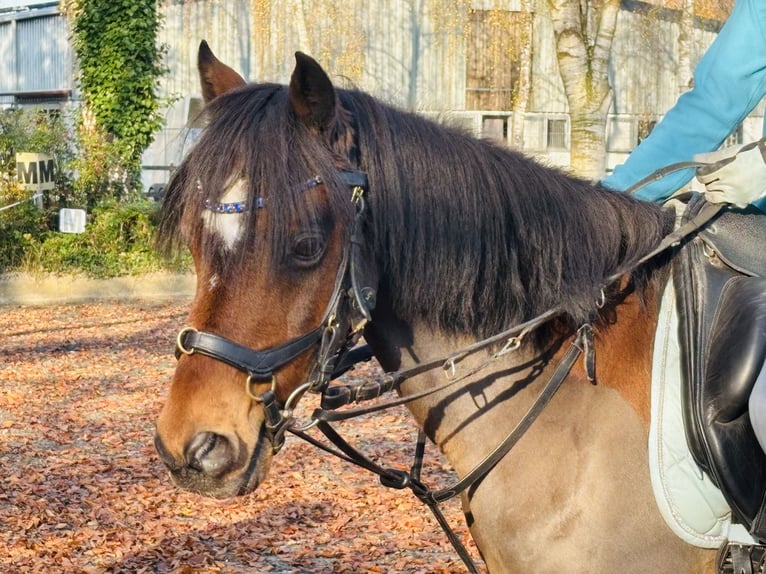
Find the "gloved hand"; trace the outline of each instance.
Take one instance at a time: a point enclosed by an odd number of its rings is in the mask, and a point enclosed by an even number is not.
[[[766,137],[744,146],[736,145],[714,152],[695,155],[693,160],[710,164],[696,169],[696,178],[706,186],[705,198],[712,203],[728,203],[741,208],[761,198],[766,196]]]

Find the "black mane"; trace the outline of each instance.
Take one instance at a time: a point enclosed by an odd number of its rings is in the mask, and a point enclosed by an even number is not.
[[[447,331],[484,334],[498,331],[552,307],[565,307],[576,322],[593,318],[603,280],[650,250],[672,226],[672,219],[657,206],[614,193],[539,164],[522,155],[386,105],[360,91],[337,90],[340,101],[347,114],[340,114],[336,134],[353,133],[354,147],[345,153],[369,178],[368,202],[372,219],[367,234],[381,267],[382,288],[392,295],[396,312],[411,317],[420,317]],[[219,201],[221,182],[238,168],[250,179],[250,207],[256,197],[264,197],[273,217],[280,221],[306,204],[300,200],[300,184],[315,173],[326,179],[341,222],[351,216],[347,190],[334,174],[338,154],[323,147],[291,118],[286,88],[274,85],[252,85],[215,99],[209,107],[212,123],[188,158],[183,162],[168,188],[160,226],[161,240],[168,246],[181,236],[182,222],[194,222],[183,232],[190,238],[199,237],[204,199]],[[202,249],[224,272],[241,264],[255,245],[256,210],[248,211],[246,238],[238,252],[223,259],[214,255],[220,247],[211,242]],[[270,247],[276,253],[284,239],[279,226],[271,226]]]
[[[593,319],[604,279],[631,264],[655,246],[672,227],[672,218],[656,205],[631,199],[539,164],[518,153],[381,104],[373,98],[358,92],[342,93],[342,102],[355,119],[362,169],[369,171],[371,211],[375,214],[374,248],[384,265],[383,271],[399,312],[430,319],[446,330],[489,334],[518,323],[553,307],[564,307],[576,322]],[[642,285],[647,277],[640,272],[633,278]]]

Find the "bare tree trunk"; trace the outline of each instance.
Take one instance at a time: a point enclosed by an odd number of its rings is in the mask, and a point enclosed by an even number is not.
[[[679,84],[679,95],[689,89],[692,77],[692,69],[691,58],[693,38],[694,14],[694,0],[684,0],[681,9],[681,16],[679,28],[678,47],[678,67],[677,76]]]
[[[288,6],[290,17],[293,21],[296,31],[297,36],[296,41],[296,46],[301,50],[309,54],[313,52],[306,23],[306,12],[303,0],[288,0]]]
[[[588,0],[548,0],[555,36],[559,69],[569,106],[571,122],[571,170],[583,178],[597,180],[603,176],[605,167],[606,122],[611,89],[608,80],[608,63],[621,0],[604,0],[600,2]]]
[[[532,5],[532,0],[521,0],[520,5],[523,21],[520,27],[521,36],[520,40],[519,65],[519,76],[515,88],[512,106],[512,115],[510,144],[514,149],[522,150],[524,141],[524,116],[528,108],[531,86],[532,62],[533,18]]]

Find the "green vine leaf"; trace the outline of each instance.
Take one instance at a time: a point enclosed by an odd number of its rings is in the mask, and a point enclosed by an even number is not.
[[[155,134],[163,125],[157,88],[159,81],[167,72],[163,62],[164,48],[157,43],[157,35],[163,21],[156,0],[72,0],[67,7],[72,23],[72,39],[79,65],[79,83],[87,111],[95,121],[95,125],[81,124],[79,129],[92,131],[95,139],[103,139],[103,146],[115,145],[121,152],[115,154],[121,163],[108,171],[123,174],[122,183],[126,192],[138,185],[142,154],[152,142]],[[112,181],[100,184],[104,188],[113,189]]]

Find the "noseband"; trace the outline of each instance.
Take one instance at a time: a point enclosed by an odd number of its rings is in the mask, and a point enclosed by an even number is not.
[[[363,172],[343,169],[340,174],[342,180],[352,191],[351,200],[356,210],[349,239],[336,275],[334,288],[320,324],[315,328],[278,346],[262,350],[251,349],[220,335],[187,327],[181,330],[176,339],[176,358],[186,355],[200,354],[215,359],[231,366],[247,375],[245,386],[247,395],[264,406],[267,433],[275,455],[284,444],[284,434],[291,422],[290,412],[300,395],[307,390],[321,392],[338,372],[344,370],[343,360],[348,352],[357,342],[375,304],[375,290],[371,287],[363,285],[363,278],[359,277],[360,260],[364,239],[361,228],[365,209],[364,195],[367,190],[367,175]],[[308,382],[298,387],[281,406],[276,397],[275,371],[318,344],[319,350],[316,362]],[[228,209],[228,204],[206,204],[206,208],[217,213],[238,213],[242,211]],[[258,396],[253,390],[253,384],[271,382],[271,388]],[[301,187],[305,190],[323,183],[319,176],[315,176]],[[261,209],[266,203],[259,199],[255,205]]]

